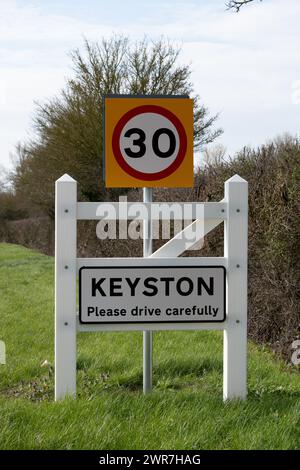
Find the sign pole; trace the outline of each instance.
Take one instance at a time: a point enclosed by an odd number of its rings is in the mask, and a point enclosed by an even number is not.
[[[152,331],[143,331],[143,390],[144,394],[151,392],[152,388]],[[144,220],[143,227],[143,257],[149,257],[152,253],[152,225],[151,214],[149,214],[146,220]],[[152,203],[152,188],[144,187],[143,190],[143,203]]]

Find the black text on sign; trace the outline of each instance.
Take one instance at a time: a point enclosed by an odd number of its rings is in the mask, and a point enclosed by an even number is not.
[[[173,322],[221,322],[225,320],[225,268],[221,266],[207,266],[171,267],[158,267],[115,267],[111,268],[91,267],[84,267],[80,269],[80,319],[81,323],[143,323],[154,322],[158,323]]]

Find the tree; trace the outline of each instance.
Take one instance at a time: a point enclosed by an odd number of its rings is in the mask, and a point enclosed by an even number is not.
[[[226,151],[226,147],[222,144],[216,144],[216,145],[210,148],[205,148],[203,158],[204,163],[206,167],[209,166],[220,165],[225,161]]]
[[[255,0],[242,0],[238,1],[234,0],[231,0],[227,2],[226,5],[228,8],[228,9],[232,9],[236,11],[237,12],[239,12],[241,8],[247,4],[251,3]],[[261,1],[263,0],[258,0]]]
[[[106,192],[101,177],[103,141],[102,136],[102,112],[103,96],[109,93],[140,94],[184,94],[193,95],[193,89],[190,78],[191,72],[189,66],[178,64],[179,51],[166,41],[150,42],[144,41],[131,45],[128,39],[123,37],[115,37],[93,44],[85,40],[85,55],[78,50],[73,51],[71,55],[74,69],[74,77],[68,80],[65,88],[59,96],[37,107],[34,123],[36,135],[33,141],[17,147],[18,161],[13,176],[13,182],[16,192],[22,193],[29,202],[37,204],[52,217],[54,210],[54,181],[64,173],[69,173],[79,182],[80,198],[84,200],[100,200],[107,197],[116,197],[117,191]],[[213,127],[218,115],[210,116],[207,108],[201,104],[198,96],[194,94],[194,142],[196,147],[212,142],[221,134],[223,130]]]

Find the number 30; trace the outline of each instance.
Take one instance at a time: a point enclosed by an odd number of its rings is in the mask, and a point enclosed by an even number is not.
[[[160,128],[155,131],[152,138],[152,147],[154,154],[160,158],[169,158],[174,153],[176,146],[176,138],[174,134],[170,129],[166,128]],[[124,136],[128,138],[135,134],[139,137],[132,140],[131,144],[139,147],[139,151],[133,151],[130,147],[126,147],[124,150],[128,157],[133,158],[140,158],[144,156],[146,152],[146,144],[145,146],[146,134],[142,129],[138,128],[132,128],[127,130]],[[169,138],[169,149],[165,151],[160,150],[159,145],[159,139],[162,134],[166,134]]]

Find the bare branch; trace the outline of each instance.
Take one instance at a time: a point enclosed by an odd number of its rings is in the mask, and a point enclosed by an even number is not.
[[[228,10],[234,9],[233,10],[237,11],[235,12],[239,12],[241,8],[245,5],[249,3],[251,3],[255,0],[239,0],[241,1],[234,0],[230,0],[226,2],[226,6]],[[261,1],[263,0],[258,0]]]

